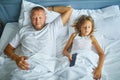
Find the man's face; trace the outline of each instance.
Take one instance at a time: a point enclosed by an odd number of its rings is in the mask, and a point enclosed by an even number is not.
[[[46,18],[45,12],[42,10],[35,10],[37,11],[33,11],[31,15],[31,20],[32,24],[36,30],[41,30],[44,26]]]

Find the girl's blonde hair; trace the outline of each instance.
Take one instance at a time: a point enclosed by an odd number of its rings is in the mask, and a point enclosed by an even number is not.
[[[94,30],[94,21],[92,17],[91,16],[83,15],[74,23],[73,27],[75,28],[77,34],[78,32],[80,36],[81,34],[81,33],[80,29],[82,25],[85,21],[90,21],[92,24],[92,29],[89,35],[93,34]]]

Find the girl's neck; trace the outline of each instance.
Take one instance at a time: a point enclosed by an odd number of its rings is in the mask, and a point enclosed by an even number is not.
[[[79,33],[78,35],[82,37],[91,36],[89,35],[82,35]]]

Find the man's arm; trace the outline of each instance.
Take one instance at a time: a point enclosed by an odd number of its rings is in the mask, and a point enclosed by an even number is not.
[[[13,47],[9,44],[8,44],[4,51],[5,55],[6,55],[10,58],[15,61],[18,67],[24,70],[28,70],[29,69],[29,65],[25,60],[28,58],[25,56],[21,56],[21,57],[14,53],[15,48]]]
[[[59,12],[61,14],[63,25],[65,25],[68,21],[72,13],[72,8],[71,7],[59,6],[51,6],[53,7],[48,7],[48,10],[52,10],[56,12]]]
[[[15,48],[13,47],[9,44],[8,44],[4,51],[5,55],[6,55],[10,58],[15,61],[20,57],[14,53]]]

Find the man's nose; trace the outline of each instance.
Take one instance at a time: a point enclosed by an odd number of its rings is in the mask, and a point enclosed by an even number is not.
[[[36,22],[39,22],[39,18],[36,18]]]
[[[36,18],[36,21],[38,21],[38,18]]]

